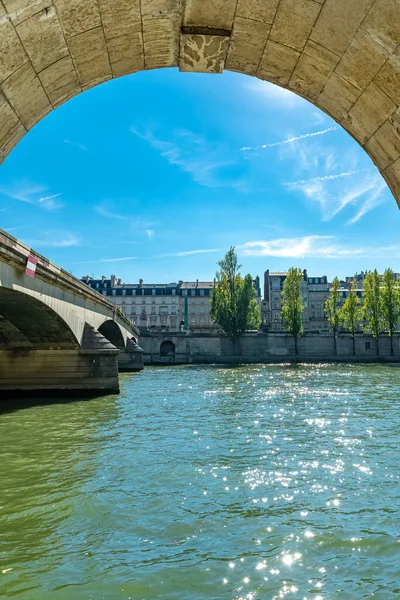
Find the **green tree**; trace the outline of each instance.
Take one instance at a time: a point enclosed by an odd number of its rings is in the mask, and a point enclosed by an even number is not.
[[[360,304],[360,300],[356,292],[356,281],[353,279],[350,284],[348,296],[343,306],[340,310],[340,322],[343,327],[349,331],[352,338],[353,346],[353,355],[355,355],[355,336],[358,326],[358,322],[362,319],[362,314]]]
[[[381,292],[383,327],[388,333],[390,340],[391,355],[394,356],[393,341],[393,335],[400,321],[400,293],[399,284],[396,280],[393,272],[390,268],[384,272],[382,280],[383,286]]]
[[[364,329],[371,332],[373,336],[376,340],[377,354],[379,357],[379,336],[383,327],[383,321],[381,297],[381,284],[380,277],[376,269],[372,272],[368,272],[363,282],[364,296],[364,303],[362,309],[363,318],[366,322]]]
[[[222,329],[229,338],[235,343],[246,330],[251,329],[258,329],[261,322],[261,317],[259,308],[255,298],[255,291],[252,278],[249,274],[243,278],[240,273],[241,266],[238,262],[234,247],[231,247],[225,257],[218,264],[220,269],[216,274],[216,281],[211,296],[211,317]]]
[[[300,269],[290,268],[287,276],[283,284],[281,310],[281,315],[284,326],[287,330],[295,339],[295,353],[298,354],[298,340],[304,332],[302,317],[302,314],[304,310],[304,304],[301,295],[300,286],[303,279],[303,274]]]
[[[332,331],[333,335],[334,345],[334,351],[335,357],[337,354],[337,334],[339,329],[340,323],[340,314],[339,301],[340,295],[339,291],[340,287],[340,283],[339,278],[335,277],[331,285],[329,298],[326,300],[325,307],[325,313],[327,317],[329,326]]]

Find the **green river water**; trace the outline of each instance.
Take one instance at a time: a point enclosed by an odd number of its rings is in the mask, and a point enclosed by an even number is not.
[[[141,374],[123,376],[121,396],[16,409],[4,406],[0,414],[0,598],[24,600],[200,600],[204,599],[239,600],[276,599],[313,600],[373,598],[377,600],[400,598],[400,368],[380,365],[358,366],[311,365],[298,367],[257,365],[233,368],[196,366],[148,368]]]

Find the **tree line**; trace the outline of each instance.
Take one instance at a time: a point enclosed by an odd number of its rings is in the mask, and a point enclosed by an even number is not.
[[[354,356],[356,352],[355,339],[361,322],[362,331],[370,333],[376,341],[377,353],[379,357],[379,339],[381,334],[385,333],[389,336],[391,355],[394,355],[393,336],[400,322],[400,284],[391,269],[386,269],[381,279],[376,269],[372,272],[368,272],[363,282],[363,305],[357,292],[357,285],[354,279],[350,281],[348,288],[348,294],[343,306],[340,301],[340,281],[336,276],[331,284],[330,293],[324,308],[329,327],[333,334],[334,354],[337,355],[337,337],[341,327],[348,331],[352,339],[353,351]],[[295,351],[297,355],[298,340],[304,333],[302,314],[304,310],[304,304],[301,294],[301,283],[304,275],[300,269],[291,268],[283,284],[281,317],[285,328],[295,338]]]

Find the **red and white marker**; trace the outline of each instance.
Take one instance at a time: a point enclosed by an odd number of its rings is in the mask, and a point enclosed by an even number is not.
[[[26,271],[25,269],[25,274],[31,277],[35,277],[36,270],[37,264],[37,260],[34,256],[29,256],[27,260]]]

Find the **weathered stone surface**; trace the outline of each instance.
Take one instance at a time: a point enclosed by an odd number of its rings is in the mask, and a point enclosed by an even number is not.
[[[150,16],[154,18],[164,17],[169,14],[173,13],[177,13],[181,15],[182,11],[182,0],[141,0],[141,12],[142,16]]]
[[[340,55],[346,50],[375,0],[326,0],[315,25],[311,35],[312,40],[332,51]]]
[[[360,90],[334,72],[326,83],[322,92],[318,98],[317,105],[323,110],[340,122],[353,106],[361,94]]]
[[[265,79],[282,86],[286,86],[289,81],[300,56],[300,52],[286,46],[268,40],[260,65],[258,75],[261,79]]]
[[[4,9],[0,3],[0,84],[5,79],[29,60],[24,49],[13,26],[9,20]]]
[[[44,69],[39,75],[40,80],[53,106],[57,106],[81,91],[81,87],[78,80],[74,65],[69,55]]]
[[[392,117],[385,122],[368,141],[366,145],[366,149],[375,162],[382,169],[386,168],[400,157],[400,114],[398,110]]]
[[[15,26],[39,12],[48,7],[52,7],[53,5],[52,0],[30,0],[28,3],[27,0],[3,0],[3,3],[7,11],[11,21]]]
[[[336,73],[358,88],[362,91],[366,88],[387,60],[389,53],[386,47],[379,42],[376,38],[372,38],[368,33],[360,29],[355,36],[336,69]]]
[[[242,18],[236,17],[231,43],[225,67],[234,71],[239,71],[253,75],[257,72],[265,47],[267,38],[270,30],[270,25],[260,22]]]
[[[376,76],[374,82],[400,107],[400,58],[399,47],[396,54],[392,55]]]
[[[26,128],[22,124],[20,120],[4,96],[0,92],[0,165],[5,157],[15,144],[16,145],[26,132]]]
[[[75,63],[79,78],[82,87],[86,87],[111,77],[110,64],[102,27],[99,27],[73,37],[68,41],[72,57]]]
[[[107,40],[122,36],[135,35],[141,32],[140,0],[98,0],[105,36]]]
[[[50,111],[52,107],[39,79],[33,69],[30,63],[27,63],[6,80],[2,85],[2,90],[9,103],[14,109],[26,129],[30,129],[42,118]]]
[[[197,0],[186,0],[183,25],[202,26],[210,26],[211,22],[214,29],[224,29],[231,30],[236,7],[237,0],[203,0],[200,2]]]
[[[376,38],[391,51],[394,51],[398,45],[400,40],[400,27],[399,4],[398,0],[375,0],[369,13],[362,25],[363,29],[369,32],[371,36]]]
[[[64,30],[67,37],[72,37],[100,26],[101,22],[97,0],[54,0],[54,2]]]
[[[299,93],[305,97],[314,100],[318,97],[328,79],[332,73],[338,61],[338,57],[333,53],[325,48],[321,47],[313,41],[309,40],[304,51],[300,57],[289,83],[289,88]]]
[[[68,55],[69,53],[56,11],[54,7],[48,7],[21,23],[16,28],[18,35],[22,42],[36,72],[40,72],[51,64]]]
[[[143,16],[142,20],[143,25],[145,63],[145,68],[148,69],[177,66],[179,58],[179,45],[180,41],[179,32],[180,22],[178,14],[172,13],[164,17],[154,18],[150,16]]]
[[[384,178],[388,184],[391,189],[400,209],[400,159],[397,159],[394,163],[381,172]]]
[[[312,0],[281,0],[275,18],[270,35],[271,40],[288,46],[298,50],[303,50],[321,7],[320,5]]]
[[[261,21],[272,25],[279,2],[279,0],[238,0],[237,9],[237,16],[249,19]]]
[[[107,44],[112,73],[114,77],[118,77],[144,69],[144,63],[143,42],[141,32],[130,35],[125,35],[110,39]]]
[[[373,83],[371,83],[355,104],[348,114],[346,120],[342,124],[364,145],[367,141],[389,117],[393,114],[396,109],[396,105],[389,99],[387,95],[383,92]]]
[[[222,73],[226,58],[229,42],[229,37],[206,35],[196,35],[182,34],[181,39],[181,49],[179,66],[181,71],[196,72]]]

